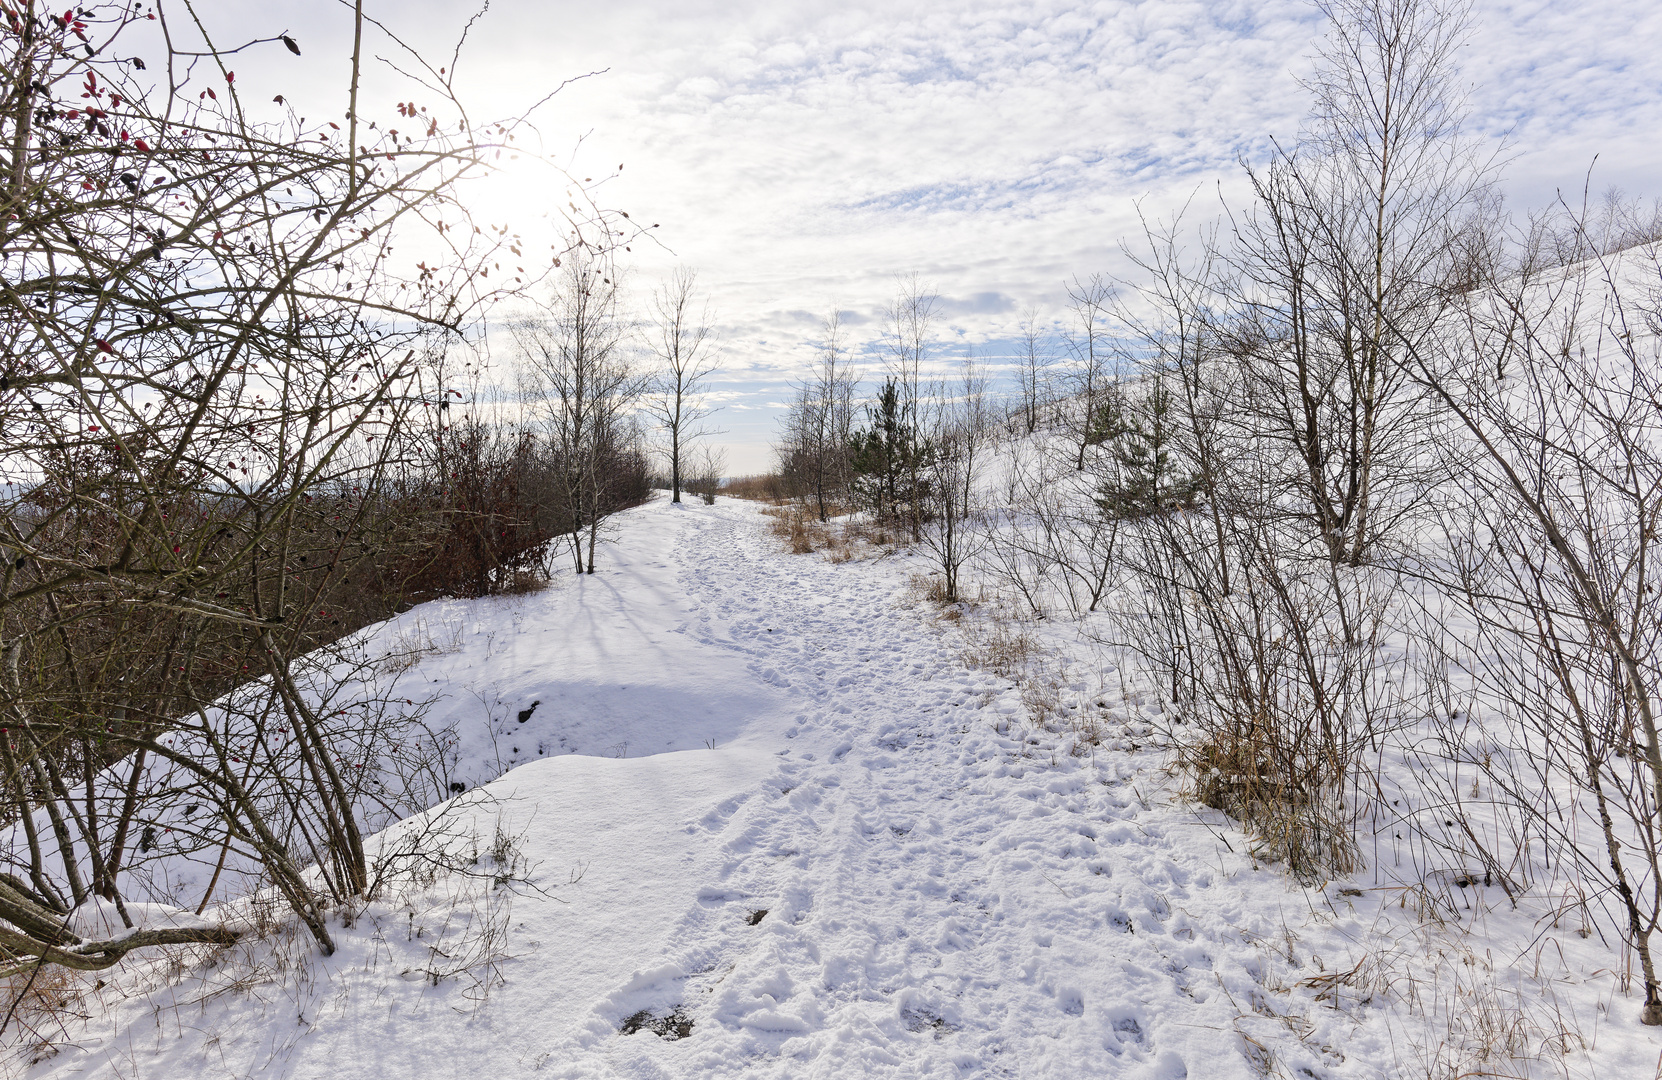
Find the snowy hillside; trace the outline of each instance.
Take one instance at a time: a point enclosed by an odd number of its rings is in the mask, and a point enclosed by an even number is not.
[[[134,959],[49,1020],[34,1012],[33,1066],[11,1062],[26,1077],[1115,1077],[1408,1076],[1442,1044],[1478,1033],[1479,1007],[1554,984],[1562,1031],[1594,1053],[1563,1060],[1572,1075],[1649,1076],[1662,1044],[1629,1007],[1613,1008],[1608,954],[1536,948],[1545,929],[1479,911],[1470,927],[1425,928],[1399,892],[1334,884],[1307,890],[1252,860],[1222,814],[1184,802],[1111,658],[1089,655],[1065,627],[1050,641],[1064,708],[1101,718],[1103,737],[1090,746],[1067,725],[1032,723],[1019,685],[963,660],[976,613],[954,622],[914,597],[906,556],[840,563],[784,553],[753,505],[725,499],[713,507],[652,504],[627,514],[599,573],[525,596],[424,605],[378,631],[382,635],[427,634],[436,644],[398,683],[436,691],[428,723],[452,727],[463,796],[382,836],[391,845],[430,824],[472,868],[406,875],[342,925],[330,959],[289,926],[241,901],[226,914],[262,925],[236,947]]]

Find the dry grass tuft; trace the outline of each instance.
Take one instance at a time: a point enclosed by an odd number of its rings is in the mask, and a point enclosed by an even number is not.
[[[91,991],[104,985],[100,980],[95,986],[93,975],[49,965],[6,979],[1,1006],[11,1018],[13,1045],[24,1063],[32,1066],[53,1058],[72,1037],[68,1024],[89,1018],[85,999]]]
[[[1487,957],[1465,947],[1450,950],[1437,948],[1420,965],[1398,961],[1391,968],[1417,968],[1404,996],[1409,1011],[1425,1021],[1421,1034],[1410,1039],[1406,1061],[1399,1061],[1400,1075],[1437,1080],[1463,1080],[1468,1077],[1577,1076],[1571,1060],[1593,1049],[1574,1015],[1563,1009],[1548,979],[1531,986],[1516,972],[1496,971]],[[1402,977],[1395,978],[1400,993]]]
[[[1193,782],[1189,794],[1199,802],[1250,825],[1252,857],[1264,863],[1285,865],[1299,880],[1313,881],[1350,875],[1360,864],[1353,828],[1335,808],[1336,802],[1320,775],[1299,767],[1305,763],[1288,753],[1275,725],[1247,724],[1216,734],[1223,735],[1180,746],[1179,761]]]
[[[1062,736],[1056,746],[1075,756],[1089,755],[1105,738],[1104,720],[1094,695],[1079,693],[1070,685],[1063,659],[1042,646],[1028,625],[1003,615],[995,606],[977,618],[963,621],[965,644],[960,655],[966,665],[988,670],[1017,685],[1028,724],[1052,736]],[[962,605],[956,605],[948,611],[962,611]]]
[[[963,661],[969,666],[991,671],[1003,678],[1019,682],[1027,676],[1029,666],[1040,650],[1028,629],[1007,619],[994,617],[979,629],[966,625],[966,644],[961,654]],[[938,592],[942,588],[938,578],[931,583]]]
[[[885,525],[873,523],[854,516],[844,516],[828,525],[809,524],[819,530],[826,559],[835,564],[881,557],[903,543],[900,535]]]
[[[944,580],[939,574],[915,573],[908,576],[906,594],[911,602],[919,604],[930,604],[942,609],[940,613],[942,617],[954,621],[962,616],[962,607],[956,603],[948,601],[946,597]]]
[[[418,614],[401,624],[397,633],[388,644],[387,652],[374,663],[374,671],[383,677],[396,675],[413,667],[425,656],[455,653],[462,649],[462,627],[460,622],[434,627]]]
[[[869,523],[848,513],[850,508],[841,505],[829,507],[833,520],[820,523],[813,508],[796,502],[783,502],[762,508],[761,513],[771,519],[772,532],[783,540],[791,554],[823,553],[828,562],[841,563],[879,557],[889,552],[900,540],[899,536],[886,526]]]
[[[771,531],[785,541],[790,552],[794,554],[806,554],[814,551],[814,525],[800,506],[786,505],[763,508],[762,513],[772,519]]]

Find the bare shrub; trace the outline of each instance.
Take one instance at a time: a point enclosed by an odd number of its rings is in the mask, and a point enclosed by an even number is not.
[[[1212,545],[1210,523],[1198,515],[1177,515],[1142,523],[1130,553],[1146,585],[1141,598],[1115,611],[1115,623],[1170,703],[1163,726],[1199,800],[1239,818],[1255,836],[1259,858],[1282,862],[1303,879],[1348,873],[1360,865],[1353,827],[1375,791],[1363,754],[1412,718],[1397,668],[1386,661],[1387,616],[1401,587],[1397,575],[1378,570],[1340,571],[1322,547],[1296,548],[1272,521],[1253,520],[1243,507],[1229,515],[1224,549]],[[1221,566],[1227,559],[1231,588],[1222,589]]]
[[[689,492],[698,496],[705,505],[713,505],[721,488],[721,481],[726,462],[725,452],[718,447],[704,446],[690,456],[685,486]]]
[[[1662,992],[1650,942],[1662,913],[1656,813],[1662,804],[1662,737],[1657,720],[1662,604],[1649,580],[1662,512],[1662,390],[1655,375],[1661,265],[1654,250],[1595,258],[1573,272],[1521,273],[1481,305],[1468,306],[1465,340],[1482,360],[1473,371],[1454,377],[1420,354],[1417,375],[1458,421],[1464,438],[1444,448],[1460,463],[1466,491],[1452,491],[1442,507],[1446,557],[1426,570],[1476,627],[1475,662],[1464,664],[1464,676],[1484,724],[1474,739],[1445,720],[1445,738],[1465,764],[1533,825],[1507,849],[1491,841],[1484,853],[1488,862],[1521,875],[1532,869],[1526,841],[1531,831],[1546,843],[1549,864],[1571,861],[1601,917],[1638,955],[1644,989],[1643,1023],[1662,1024]]]
[[[395,840],[376,855],[375,886],[367,896],[401,922],[407,943],[420,942],[425,956],[399,973],[403,977],[419,976],[435,986],[447,981],[462,981],[462,994],[478,1008],[504,980],[501,965],[507,959],[513,900],[526,890],[549,895],[532,881],[538,868],[524,857],[524,832],[509,829],[505,816],[508,808],[484,793],[476,792],[401,828]],[[488,836],[478,830],[486,812],[494,812]]]
[[[1121,523],[1118,518],[1104,513],[1095,498],[1096,477],[1075,470],[1071,461],[1017,444],[1008,453],[1003,493],[1005,510],[1000,519],[991,522],[978,562],[991,579],[1019,596],[1029,613],[1039,618],[1060,607],[1077,617],[1096,611],[1120,580],[1115,558]]]
[[[1125,309],[1146,403],[1144,449],[1117,453],[1105,502],[1122,518],[1121,549],[1136,582],[1115,613],[1114,624],[1168,704],[1166,729],[1197,798],[1243,820],[1263,858],[1279,859],[1304,880],[1349,872],[1360,863],[1354,829],[1377,796],[1362,757],[1410,715],[1386,647],[1403,578],[1392,566],[1408,517],[1443,474],[1423,450],[1442,422],[1406,359],[1448,327],[1441,283],[1455,257],[1456,223],[1479,209],[1490,177],[1461,136],[1453,60],[1467,33],[1462,10],[1414,0],[1348,0],[1324,6],[1329,32],[1308,85],[1314,106],[1296,146],[1277,149],[1266,167],[1249,169],[1254,203],[1234,220],[1233,247],[1220,250],[1208,236],[1193,266],[1181,257],[1176,227],[1146,227],[1144,314]],[[1387,112],[1370,107],[1388,85],[1395,105]],[[1160,472],[1181,497],[1159,496]]]

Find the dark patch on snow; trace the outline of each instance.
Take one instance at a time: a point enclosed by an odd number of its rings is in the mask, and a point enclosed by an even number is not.
[[[754,926],[758,925],[768,913],[768,909],[758,909],[751,912],[746,919],[747,925]]]
[[[684,1012],[679,1005],[659,1016],[648,1009],[641,1010],[625,1019],[618,1030],[621,1035],[631,1035],[643,1030],[648,1030],[662,1038],[672,1041],[690,1036],[694,1025],[693,1019]]]
[[[932,1032],[937,1039],[955,1029],[942,1017],[926,1009],[904,1008],[901,1012],[901,1017],[908,1030],[914,1033]]]

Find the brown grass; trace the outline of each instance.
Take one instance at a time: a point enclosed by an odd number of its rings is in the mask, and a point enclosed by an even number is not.
[[[873,557],[884,554],[903,543],[902,535],[888,526],[855,518],[845,518],[827,529],[827,560],[838,563]]]
[[[811,521],[801,507],[794,505],[767,506],[760,512],[772,519],[771,532],[785,541],[792,554],[805,554],[814,551],[814,532],[818,530],[818,523]]]
[[[505,595],[529,595],[543,591],[549,587],[550,580],[539,571],[515,570],[501,588],[500,592]]]
[[[1320,790],[1312,775],[1302,783],[1287,780],[1298,775],[1297,763],[1286,760],[1278,730],[1268,723],[1254,723],[1230,729],[1225,734],[1181,746],[1178,760],[1193,779],[1191,794],[1199,802],[1252,825],[1253,843],[1249,852],[1257,861],[1284,865],[1297,876],[1314,880],[1327,876],[1348,876],[1360,863],[1351,830],[1323,799],[1312,795]]]
[[[21,1052],[22,1060],[31,1066],[52,1058],[71,1037],[65,1022],[86,1019],[87,1011],[83,1000],[94,983],[90,975],[55,966],[47,965],[38,970],[23,973],[6,980],[3,1007],[11,1015],[14,1032],[19,1036],[13,1045]]]
[[[725,483],[719,490],[719,494],[748,500],[781,503],[788,497],[788,490],[784,479],[779,474],[759,474],[734,478]]]
[[[1029,665],[1039,651],[1037,645],[1026,628],[1004,619],[993,619],[987,628],[973,635],[965,634],[969,639],[961,655],[966,665],[991,671],[1003,678],[1019,682],[1028,672]],[[941,587],[937,578],[934,584],[937,590]]]
[[[788,501],[764,507],[760,512],[771,519],[771,531],[782,540],[792,554],[823,552],[827,561],[838,564],[882,556],[902,541],[899,534],[884,526],[846,517],[826,523],[820,522],[812,509],[800,503]],[[835,507],[839,513],[847,513],[848,507]]]

